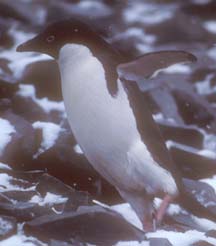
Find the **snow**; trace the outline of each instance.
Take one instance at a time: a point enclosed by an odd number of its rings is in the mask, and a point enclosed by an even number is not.
[[[1,135],[0,140],[0,155],[2,155],[4,150],[7,145],[11,140],[12,136],[11,135],[16,132],[16,131],[13,125],[11,125],[11,123],[7,120],[0,118],[0,137]]]
[[[195,87],[198,93],[202,95],[206,95],[212,93],[212,92],[216,92],[216,87],[212,87],[211,84],[211,80],[214,76],[214,74],[208,74],[204,80],[202,81],[200,81],[196,82]]]
[[[36,93],[34,85],[30,84],[19,84],[19,89],[17,93],[17,95],[22,96],[20,97],[32,98],[32,100],[36,103],[47,113],[49,113],[54,110],[61,112],[62,112],[63,117],[65,113],[65,109],[63,101],[60,102],[52,101],[47,98],[43,98],[39,99],[36,97]]]
[[[150,243],[147,241],[140,242],[140,243],[136,241],[132,241],[128,242],[120,242],[115,245],[116,246],[150,246]]]
[[[142,224],[140,220],[139,219],[136,214],[128,203],[123,203],[125,204],[120,204],[112,206],[111,209],[121,214],[128,222],[132,224],[138,228],[142,230]]]
[[[146,234],[147,238],[152,238],[150,237],[159,238],[167,238],[173,246],[188,246],[198,241],[203,240],[204,240],[215,245],[216,245],[216,239],[208,237],[205,236],[205,233],[192,230],[186,231],[185,233],[169,231],[161,230],[157,230],[157,232],[153,233],[148,233]]]
[[[83,152],[81,148],[77,143],[74,147],[74,151],[78,154],[83,154]]]
[[[199,151],[198,150],[197,154],[207,157],[211,159],[216,159],[216,153],[214,151],[206,149],[204,149]]]
[[[186,213],[179,205],[175,204],[170,204],[170,205],[167,210],[167,212],[169,215],[173,215],[181,213]],[[154,206],[157,210],[158,209],[162,201],[160,198],[155,198],[154,201]]]
[[[216,227],[216,223],[207,219],[203,218],[199,218],[195,216],[191,215],[192,218],[195,222],[196,223],[205,231],[214,230]]]
[[[16,179],[12,177],[5,173],[0,173],[0,182],[1,180],[0,187],[0,192],[8,191],[12,191],[16,190],[23,191],[35,190],[35,186],[33,186],[29,188],[23,188],[17,185],[15,185],[10,181],[17,181],[15,180],[19,181],[19,179]],[[24,182],[23,179],[22,182]]]
[[[216,34],[216,21],[214,20],[210,21],[207,21],[203,23],[204,28],[208,31],[214,34]]]
[[[0,246],[48,246],[47,244],[43,243],[35,238],[33,237],[28,237],[23,234],[23,230],[22,229],[23,225],[22,224],[18,224],[18,232],[17,234],[10,237],[4,240],[1,240],[0,242]]]
[[[185,233],[170,231],[161,230],[157,230],[156,232],[146,234],[147,238],[167,238],[173,245],[174,246],[187,246],[201,240],[204,240],[215,245],[216,245],[216,239],[208,237],[206,237],[204,232],[200,232],[193,230],[186,231]],[[140,229],[142,229],[142,227],[141,223],[135,213],[131,208],[129,204],[121,204],[113,206],[110,208],[121,214],[127,221]],[[196,217],[192,215],[190,215],[195,222],[196,223],[200,225],[203,229],[205,231],[211,230],[216,228],[216,223],[213,222],[206,219]],[[170,215],[179,214],[180,212],[182,213],[186,213],[180,206],[175,204],[171,204],[166,212]],[[116,245],[117,246],[121,246],[128,245],[135,246],[148,245],[146,241],[141,242],[143,243],[135,242],[127,242],[125,243],[121,242]],[[155,207],[158,208],[160,204],[161,200],[162,199],[156,198],[154,201]]]
[[[33,196],[29,202],[34,203],[36,203],[40,205],[38,206],[43,206],[47,204],[49,205],[56,204],[60,204],[65,202],[69,199],[65,197],[60,196],[62,195],[58,195],[48,192],[47,192],[45,197],[44,198],[38,195]]]
[[[216,175],[211,178],[208,178],[200,180],[201,181],[206,183],[210,185],[215,191],[216,193]]]
[[[60,133],[61,133],[62,129],[60,126],[54,123],[50,122],[46,122],[36,121],[38,122],[34,122],[32,125],[34,129],[41,129],[42,131],[43,141],[42,139],[41,145],[38,151],[34,156],[34,158],[38,157],[39,155],[45,151],[53,146],[58,138]]]
[[[216,60],[216,47],[212,47],[214,48],[209,49],[207,53],[209,57],[215,60]]]
[[[216,160],[216,155],[212,150],[208,149],[199,150],[193,147],[178,143],[174,141],[170,140],[168,140],[167,142],[166,140],[166,145],[169,150],[172,147],[176,147],[176,148],[184,150],[195,154],[198,155],[206,157],[210,159]]]
[[[144,23],[149,25],[153,24],[157,24],[167,20],[171,18],[173,15],[175,11],[175,6],[173,5],[166,5],[166,7],[155,5],[150,3],[146,3],[142,2],[144,3],[139,3],[131,5],[132,4],[128,4],[128,8],[124,11],[124,17],[125,21],[130,23],[139,22]]]
[[[169,74],[177,73],[181,73],[186,74],[190,73],[191,69],[188,65],[183,64],[179,63],[181,64],[175,64],[170,66],[166,68],[160,69],[154,72],[152,76],[150,77],[153,78],[154,78],[161,72]]]
[[[196,4],[204,5],[212,1],[210,0],[193,0],[192,2]]]
[[[11,170],[13,169],[8,165],[1,162],[0,163],[0,169]]]

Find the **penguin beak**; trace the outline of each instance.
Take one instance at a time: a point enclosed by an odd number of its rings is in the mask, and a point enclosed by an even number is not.
[[[40,42],[38,38],[38,36],[35,37],[31,39],[26,42],[23,43],[19,45],[16,49],[17,52],[27,52],[25,51],[29,52],[27,51],[32,52],[38,52],[43,53],[40,47]]]

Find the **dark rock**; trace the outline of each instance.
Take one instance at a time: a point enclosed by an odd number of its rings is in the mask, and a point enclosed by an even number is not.
[[[18,86],[13,79],[13,81],[7,81],[5,77],[4,76],[0,76],[0,98],[11,98],[16,91],[17,91],[18,87]]]
[[[53,216],[56,214],[55,213],[52,208],[53,208],[53,205],[40,206],[40,205],[36,203],[24,202],[17,202],[12,204],[3,202],[5,203],[0,202],[0,212],[5,215],[12,216],[16,218],[18,222],[21,222],[28,221],[41,216],[44,215],[49,215]]]
[[[201,241],[196,242],[191,245],[192,246],[214,246],[214,245],[206,241],[201,240]]]
[[[196,97],[190,93],[182,90],[183,91],[177,90],[173,90],[173,94],[175,98],[178,105],[178,108],[179,112],[184,120],[186,124],[196,125],[200,127],[206,128],[208,130],[215,120],[215,113],[211,108],[211,107],[207,102],[203,102],[203,99]]]
[[[67,197],[69,199],[68,200],[65,205],[65,210],[69,208],[74,210],[78,208],[80,206],[89,205],[90,203],[90,199],[87,192],[80,192],[65,184],[59,180],[47,174],[43,174],[40,178],[38,183],[36,187],[36,189],[42,196],[46,196],[47,191],[56,194]]]
[[[25,164],[23,163],[27,163],[32,160],[32,155],[36,152],[35,133],[35,132],[31,124],[21,117],[9,111],[3,113],[1,117],[9,121],[15,128],[16,132],[12,134],[12,138],[10,142],[6,147],[1,158],[3,162],[13,164],[11,165],[15,167]]]
[[[169,224],[170,226],[169,230],[171,230],[171,232],[174,228],[178,230],[178,231],[182,231],[184,232],[190,230],[196,230],[201,232],[205,232],[205,231],[202,226],[199,225],[189,214],[179,213],[180,214],[175,214],[171,216],[166,216],[169,217],[165,219],[164,223]]]
[[[15,218],[13,217],[6,216],[2,215],[0,215],[0,240],[6,239],[7,238],[15,234],[17,230],[17,223]]]
[[[13,39],[10,34],[9,36],[8,30],[11,24],[10,21],[7,21],[1,18],[1,13],[0,14],[0,46],[6,48],[11,48],[14,43]],[[0,13],[2,10],[2,9],[0,9]],[[0,8],[1,8],[1,4],[0,3]]]
[[[0,112],[3,112],[9,110],[11,108],[12,104],[11,100],[7,98],[3,98],[1,99],[0,100]]]
[[[74,246],[71,244],[66,242],[55,240],[50,240],[50,244],[48,245],[53,246]]]
[[[150,246],[172,246],[172,244],[167,240],[169,239],[163,238],[150,238],[149,240]]]
[[[208,219],[215,221],[216,215],[216,195],[214,190],[211,186],[206,183],[198,181],[196,181],[188,179],[183,179],[183,183],[186,191],[194,198],[195,198],[198,203],[209,212]],[[204,215],[202,211],[196,211],[199,216],[199,217],[203,217],[207,216],[206,214]]]
[[[188,149],[187,151],[187,148],[183,149],[181,149],[177,147],[172,146],[170,149],[170,152],[175,163],[181,171],[183,176],[187,178],[194,179],[198,179],[207,178],[215,174],[216,166],[216,160],[214,159],[209,158],[205,156],[199,155],[192,152]]]
[[[189,15],[199,17],[203,19],[215,20],[216,3],[213,1],[209,1],[204,4],[193,3],[191,4],[184,4],[183,8],[182,8],[184,12],[188,14]]]
[[[196,129],[192,127],[182,126],[175,125],[167,123],[161,123],[163,122],[159,123],[158,124],[165,140],[172,140],[176,142],[199,149],[201,149],[203,146],[203,136],[201,132]]]
[[[0,16],[4,18],[11,19],[11,18],[14,19],[25,22],[27,22],[27,19],[17,11],[16,10],[16,9],[9,4],[2,2],[0,4]]]
[[[26,233],[36,236],[44,240],[49,241],[50,238],[57,240],[63,241],[67,241],[72,238],[81,242],[86,242],[99,245],[104,245],[108,244],[112,245],[121,240],[122,241],[138,240],[140,241],[144,240],[144,233],[136,228],[130,224],[119,215],[113,211],[96,206],[92,207],[84,207],[76,212],[64,213],[61,215],[50,216],[46,216],[40,217],[25,224],[24,229]]]
[[[36,191],[32,191],[24,190],[26,191],[17,190],[15,191],[6,191],[1,193],[1,194],[6,196],[10,199],[13,200],[11,199],[21,202],[27,202],[35,195],[37,195]]]
[[[201,42],[213,40],[213,36],[209,34],[202,25],[202,24],[201,20],[197,19],[195,22],[194,19],[190,16],[185,15],[187,14],[182,13],[177,9],[174,14],[172,18],[169,19],[155,25],[150,25],[145,27],[145,29],[148,34],[152,34],[156,36],[157,37],[156,42],[158,44],[166,44],[172,43],[170,44],[177,43],[194,43],[194,39],[197,42]]]
[[[30,83],[35,85],[36,91],[36,96],[39,98],[47,97],[51,100],[62,100],[61,85],[61,83],[59,71],[56,61],[52,60],[48,60],[46,61],[40,61],[29,64],[25,69],[22,79],[25,83]]]
[[[212,230],[208,231],[205,235],[208,237],[211,237],[216,238],[216,230]]]
[[[33,123],[33,122],[38,121],[47,121],[49,120],[48,116],[40,106],[29,97],[24,97],[17,95],[15,95],[12,99],[12,108],[15,113],[27,120]]]

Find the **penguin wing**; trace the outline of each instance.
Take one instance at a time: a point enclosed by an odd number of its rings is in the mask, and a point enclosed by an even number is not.
[[[118,75],[119,73],[120,78],[132,81],[137,81],[145,79],[151,79],[153,78],[161,71],[175,65],[180,64],[195,62],[197,59],[194,55],[188,52],[182,51],[160,51],[158,52],[154,52],[145,54],[130,62],[121,64],[118,65],[117,69]]]

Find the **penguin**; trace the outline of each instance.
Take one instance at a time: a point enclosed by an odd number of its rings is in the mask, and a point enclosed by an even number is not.
[[[61,78],[62,92],[66,112],[71,129],[84,154],[94,169],[116,188],[122,198],[129,203],[143,224],[143,230],[147,232],[155,230],[155,225],[160,225],[170,203],[177,199],[183,207],[205,217],[212,218],[210,213],[197,202],[185,191],[180,173],[173,161],[166,147],[165,142],[157,125],[154,121],[145,99],[135,80],[137,73],[150,83],[152,78],[160,70],[177,63],[192,62],[196,60],[195,56],[187,52],[181,51],[164,51],[145,54],[134,61],[130,61],[118,52],[88,25],[76,19],[71,18],[52,23],[34,38],[16,47],[18,52],[31,51],[48,54],[56,60],[58,64]],[[156,197],[161,197],[162,201],[159,208],[155,211],[152,200]],[[138,66],[142,66],[138,72]]]

